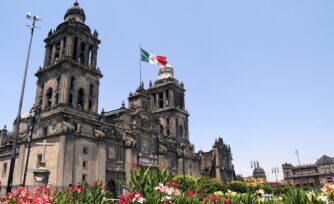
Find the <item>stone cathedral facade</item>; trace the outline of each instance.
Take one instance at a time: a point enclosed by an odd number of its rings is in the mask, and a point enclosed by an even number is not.
[[[158,78],[154,83],[150,83],[146,90],[143,84],[133,93],[128,96],[128,108],[123,104],[118,110],[98,112],[98,104],[100,80],[103,76],[101,71],[97,66],[98,47],[100,43],[97,31],[92,31],[85,23],[85,12],[76,2],[65,14],[64,20],[55,30],[51,30],[45,40],[45,58],[43,66],[36,73],[37,85],[34,109],[35,115],[33,123],[31,114],[22,114],[14,175],[13,185],[20,185],[24,176],[28,150],[29,135],[32,134],[31,146],[27,169],[26,185],[31,186],[42,179],[34,174],[40,171],[49,171],[48,183],[57,187],[77,185],[83,182],[91,182],[98,179],[102,180],[107,184],[107,188],[119,194],[123,191],[118,181],[127,181],[130,177],[130,169],[137,165],[153,168],[168,168],[172,174],[183,174],[183,159],[185,166],[185,174],[198,178],[204,175],[211,176],[224,181],[233,181],[235,177],[231,150],[220,137],[215,143],[212,150],[208,152],[195,152],[194,145],[189,142],[188,119],[189,115],[185,108],[185,85],[173,77],[173,69],[169,67],[160,68]],[[4,187],[7,183],[13,133],[8,132],[5,127],[0,133],[0,170],[2,174],[0,181]]]

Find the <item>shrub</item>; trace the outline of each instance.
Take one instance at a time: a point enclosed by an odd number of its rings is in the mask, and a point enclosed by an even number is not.
[[[232,191],[240,193],[246,193],[247,191],[247,187],[245,183],[241,181],[237,181],[229,183],[229,189]]]
[[[173,178],[173,180],[180,184],[180,190],[184,191],[191,190],[195,189],[197,185],[197,182],[195,178],[191,176],[187,175],[184,178],[183,175],[178,175]]]
[[[227,192],[227,185],[223,183],[223,182],[216,179],[205,176],[201,178],[197,180],[197,188],[196,190],[201,192],[205,195],[211,194],[217,191]]]

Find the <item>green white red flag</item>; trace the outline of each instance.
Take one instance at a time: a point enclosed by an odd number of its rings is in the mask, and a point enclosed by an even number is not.
[[[141,48],[140,47],[141,57],[141,61],[151,64],[154,64],[159,65],[165,67],[167,64],[167,60],[166,56],[154,55],[148,52]]]

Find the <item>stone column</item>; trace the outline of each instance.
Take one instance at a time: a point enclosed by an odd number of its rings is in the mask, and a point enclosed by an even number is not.
[[[56,46],[52,45],[52,49],[51,56],[50,64],[53,64],[55,59],[55,54]]]
[[[92,48],[91,63],[91,67],[94,69],[96,69],[97,63],[97,52],[98,48],[99,47],[95,46]]]
[[[77,39],[77,47],[73,49],[76,49],[76,54],[75,58],[77,62],[79,62],[81,49],[81,40],[79,39]]]
[[[166,106],[166,91],[163,91],[163,108],[167,107]]]
[[[72,36],[67,36],[66,40],[67,42],[66,41],[65,53],[65,57],[71,57],[73,52],[73,41],[74,37]]]
[[[218,149],[215,149],[216,156],[215,157],[215,164],[216,168],[215,170],[216,178],[217,180],[221,180],[220,167],[219,156]]]
[[[67,104],[68,100],[69,90],[70,92],[69,88],[70,78],[68,76],[64,75],[62,75],[61,79],[60,88],[59,103],[63,104]]]
[[[156,105],[155,109],[158,109],[159,107],[159,94],[157,92],[156,97]]]
[[[134,163],[135,162],[133,156],[134,153],[132,149],[130,148],[126,148],[125,153],[125,172],[126,182],[129,182],[131,179],[130,171],[132,167],[132,166]]]
[[[85,55],[84,53],[85,57],[84,56],[85,60],[83,64],[86,66],[89,66],[89,56],[90,48],[89,44],[86,44],[85,51]]]
[[[106,175],[106,144],[102,143],[99,143],[97,158],[96,171],[97,178],[95,178],[95,180],[99,179],[100,180],[105,181]]]
[[[64,39],[62,39],[60,45],[59,56],[59,60],[63,58],[64,42]]]
[[[57,166],[57,170],[58,174],[57,175],[57,179],[56,184],[58,187],[66,185],[64,182],[64,171],[65,161],[66,143],[66,138],[63,134],[59,139],[59,150]]]
[[[175,107],[174,94],[174,92],[171,88],[169,91],[169,106],[171,107]]]
[[[50,62],[50,46],[46,46],[45,49],[45,56],[44,63],[44,67],[48,66]]]

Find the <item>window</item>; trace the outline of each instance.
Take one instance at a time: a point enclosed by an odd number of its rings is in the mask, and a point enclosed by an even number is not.
[[[86,44],[82,43],[81,43],[80,58],[80,64],[85,65],[85,52]]]
[[[49,136],[48,135],[48,127],[44,127],[43,130],[43,137]]]
[[[156,94],[153,94],[153,107],[156,108]]]
[[[85,147],[83,149],[83,154],[88,154],[88,149],[89,148]]]
[[[169,118],[166,118],[166,121],[167,125],[170,125],[170,121]]]
[[[167,108],[169,105],[169,98],[168,89],[166,92],[166,99],[165,104]]]
[[[46,163],[45,160],[43,163],[42,160],[42,154],[37,154],[37,165],[36,163],[37,168],[41,167],[45,167]]]
[[[183,138],[183,128],[180,124],[179,130],[180,138]]]
[[[75,60],[77,56],[77,49],[78,39],[79,38],[75,37],[74,42],[74,47],[72,57],[73,60]]]
[[[87,174],[83,174],[82,177],[82,182],[86,182],[87,180]]]
[[[83,108],[84,106],[84,91],[81,87],[78,92],[78,103],[77,103],[79,108]]]
[[[94,86],[93,84],[90,84],[90,90],[89,88],[90,92],[89,90],[89,96],[93,97],[91,96],[93,96],[93,92]]]
[[[50,108],[52,104],[52,98],[53,92],[52,88],[49,88],[46,95],[47,108]]]
[[[159,96],[159,108],[163,108],[163,93],[160,93]]]
[[[92,108],[92,102],[93,101],[89,100],[88,109],[91,110]]]
[[[73,90],[74,86],[74,82],[75,80],[74,76],[72,76],[70,82],[70,90]]]
[[[59,94],[57,93],[55,97],[55,104],[58,104],[59,100]]]
[[[167,129],[167,135],[170,135],[170,129]]]
[[[114,159],[115,157],[115,148],[113,147],[108,147],[108,159]]]
[[[73,105],[73,96],[74,95],[70,94],[69,95],[68,105],[71,106]]]
[[[82,167],[85,168],[87,167],[87,161],[83,161],[83,163]]]
[[[3,163],[2,174],[2,176],[5,176],[7,173],[7,162],[5,163]]]

